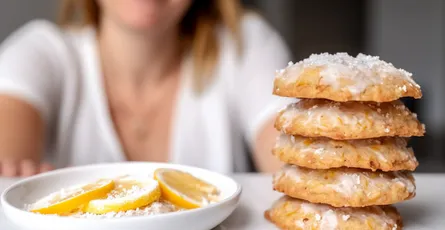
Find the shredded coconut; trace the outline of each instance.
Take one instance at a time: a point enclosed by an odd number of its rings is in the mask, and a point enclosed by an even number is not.
[[[138,208],[134,210],[123,211],[119,212],[111,212],[104,214],[96,214],[80,212],[74,214],[69,217],[75,218],[85,218],[89,219],[94,218],[98,219],[119,218],[138,216],[148,216],[167,213],[179,211],[182,211],[170,203],[163,201],[159,202],[155,202],[148,206],[142,208]]]
[[[48,207],[58,201],[67,199],[67,198],[75,196],[84,192],[85,192],[83,188],[86,184],[81,184],[83,185],[79,185],[73,186],[69,188],[64,188],[56,192],[52,193],[45,197],[39,200],[32,204],[25,204],[25,209],[28,210],[42,208]]]
[[[142,190],[140,186],[133,185],[130,189],[123,188],[122,190],[114,190],[109,193],[106,199],[109,200],[114,200],[116,199],[125,197],[129,195],[141,192]],[[122,188],[124,186],[120,185],[119,184],[118,188]]]

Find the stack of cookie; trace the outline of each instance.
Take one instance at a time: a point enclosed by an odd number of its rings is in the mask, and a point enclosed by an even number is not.
[[[345,53],[312,55],[306,59],[295,64],[289,63],[288,67],[277,72],[274,84],[274,94],[278,96],[300,98],[298,102],[289,105],[277,114],[275,126],[282,134],[277,140],[273,154],[287,164],[273,176],[273,189],[286,194],[265,213],[267,219],[284,229],[402,229],[401,218],[396,209],[389,205],[415,197],[415,188],[414,179],[410,171],[414,171],[418,163],[411,148],[407,147],[407,137],[424,136],[425,128],[417,119],[415,114],[410,112],[399,99],[403,97],[421,98],[422,94],[419,85],[414,82],[409,73],[375,57],[360,54],[355,58]]]

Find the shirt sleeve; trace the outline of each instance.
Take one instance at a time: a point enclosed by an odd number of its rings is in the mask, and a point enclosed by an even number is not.
[[[46,21],[33,21],[23,26],[8,37],[3,43],[0,48],[0,94],[12,96],[24,101],[28,103],[38,110],[45,121],[51,120],[51,114],[54,109],[60,88],[60,61],[57,57],[58,49],[58,45],[60,38],[56,36],[57,32],[56,26]]]
[[[239,113],[240,124],[249,145],[252,146],[257,134],[266,122],[273,118],[281,108],[296,100],[294,99],[278,97],[272,94],[275,71],[286,66],[291,59],[291,55],[289,50],[282,38],[270,27],[265,22],[258,18],[252,18],[248,24],[245,33],[246,38],[244,42],[245,47],[242,59],[241,71],[242,75],[235,81],[237,109]]]

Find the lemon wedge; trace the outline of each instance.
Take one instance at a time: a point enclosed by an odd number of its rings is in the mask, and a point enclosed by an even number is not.
[[[159,185],[157,181],[152,179],[137,179],[129,177],[126,177],[115,180],[115,188],[110,192],[106,198],[102,199],[91,200],[84,208],[83,212],[98,214],[103,214],[111,212],[117,212],[131,210],[146,206],[160,199],[161,193]]]
[[[87,203],[91,200],[97,199],[103,197],[108,193],[114,188],[114,180],[102,179],[93,183],[75,186],[65,189],[59,191],[51,194],[45,197],[38,201],[32,206],[30,211],[42,214],[55,214],[62,215],[70,212]]]
[[[161,189],[163,199],[168,201],[175,205],[185,209],[192,209],[201,207],[218,200],[219,190],[214,186],[197,178],[190,174],[182,171],[173,169],[162,168],[156,170],[154,174],[155,179],[158,181]]]

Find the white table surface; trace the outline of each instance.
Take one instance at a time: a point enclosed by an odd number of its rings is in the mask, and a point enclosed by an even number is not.
[[[417,189],[417,196],[412,200],[396,205],[403,217],[405,226],[404,230],[445,230],[445,174],[415,174]],[[233,214],[215,230],[268,230],[276,229],[273,225],[267,222],[263,217],[263,213],[275,200],[282,195],[271,190],[271,176],[267,175],[253,174],[240,174],[233,177],[244,186],[240,204]],[[20,230],[7,222],[0,208],[0,230]],[[12,179],[0,178],[0,192],[18,179]]]

